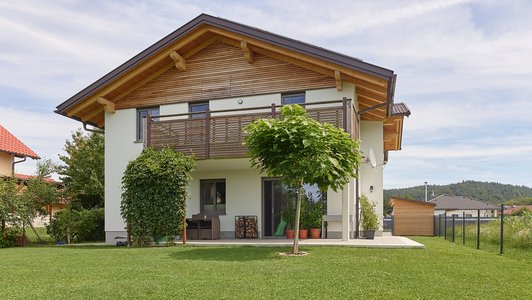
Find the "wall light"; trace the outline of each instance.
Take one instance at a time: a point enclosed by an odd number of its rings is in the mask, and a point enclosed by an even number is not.
[[[372,193],[374,189],[373,185],[371,185],[369,191],[370,189],[370,193]]]

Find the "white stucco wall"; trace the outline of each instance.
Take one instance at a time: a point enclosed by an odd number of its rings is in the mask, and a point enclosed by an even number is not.
[[[383,145],[383,123],[376,121],[360,121],[361,134],[360,137],[361,142],[360,147],[365,157],[369,154],[369,149],[373,149],[375,156],[377,165],[374,169],[369,163],[363,162],[360,167],[360,194],[366,195],[368,199],[376,203],[376,209],[380,222],[380,230],[382,230],[383,208],[383,164],[384,160]],[[373,186],[373,192],[370,192],[370,187]]]
[[[120,214],[121,192],[121,178],[129,161],[137,157],[141,152],[144,144],[135,142],[136,138],[136,109],[125,109],[118,110],[114,113],[106,113],[105,118],[105,218],[106,241],[110,244],[114,244],[114,236],[123,236],[125,232],[125,224]]]

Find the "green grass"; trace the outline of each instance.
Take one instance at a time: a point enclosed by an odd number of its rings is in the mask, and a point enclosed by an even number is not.
[[[36,233],[40,236],[41,240],[40,240],[31,228],[27,227],[26,230],[26,236],[30,244],[53,244],[54,242],[52,238],[48,235],[45,227],[35,227]]]
[[[90,247],[79,246],[11,248],[0,250],[0,299],[24,298],[31,299],[84,298],[98,299],[107,298],[159,299],[163,298],[212,299],[226,298],[251,299],[259,298],[274,299],[327,299],[331,298],[342,299],[457,299],[532,299],[532,290],[528,288],[532,277],[532,253],[528,251],[517,257],[501,256],[450,243],[440,238],[414,238],[425,245],[427,249],[375,249],[332,247],[303,248],[309,255],[302,257],[281,257],[277,253],[288,248],[250,247],[193,247],[189,246],[145,248]]]

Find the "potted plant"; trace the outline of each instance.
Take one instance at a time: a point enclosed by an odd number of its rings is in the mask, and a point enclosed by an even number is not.
[[[287,224],[286,235],[288,239],[292,239],[294,238],[295,218],[295,206],[293,202],[294,201],[288,201],[287,207],[283,210],[282,214],[282,218]]]
[[[309,215],[309,222],[311,239],[316,239],[320,238],[323,216],[323,201],[319,201],[312,204]]]
[[[362,227],[364,231],[364,236],[368,239],[374,239],[375,232],[378,228],[379,223],[375,208],[375,204],[371,202],[364,194],[360,198],[361,207],[362,215]]]
[[[299,228],[299,238],[302,239],[306,239],[308,238],[309,218],[309,201],[305,194],[301,200],[301,210]]]

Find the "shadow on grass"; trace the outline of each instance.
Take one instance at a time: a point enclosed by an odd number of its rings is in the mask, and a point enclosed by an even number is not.
[[[175,252],[170,254],[170,259],[181,260],[190,260],[213,261],[228,261],[232,262],[243,261],[255,261],[274,260],[283,258],[278,253],[288,251],[289,249],[285,247],[266,247],[239,246],[237,247],[187,247],[186,250],[182,248],[184,251]]]

